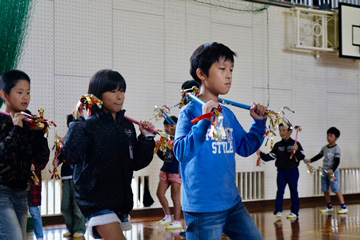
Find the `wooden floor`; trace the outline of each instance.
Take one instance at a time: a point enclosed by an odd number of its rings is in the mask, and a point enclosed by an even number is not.
[[[336,213],[330,214],[320,214],[320,207],[314,208],[304,208],[300,210],[300,218],[294,221],[290,221],[286,219],[286,215],[289,214],[289,210],[284,211],[282,219],[276,219],[271,212],[251,213],[265,240],[272,240],[289,239],[294,240],[298,239],[311,240],[351,240],[360,239],[360,204],[348,205],[349,214],[341,215]],[[161,218],[150,217],[139,219],[131,219],[133,227],[131,231],[125,232],[127,240],[165,240],[182,239],[179,235],[179,230],[173,231],[168,231],[162,226],[158,226],[156,222]],[[61,236],[66,232],[65,225],[57,225],[44,227],[44,240],[53,240],[66,239]],[[32,232],[28,232],[26,240],[36,240]],[[93,240],[86,231],[85,238],[89,240]],[[339,209],[336,205],[335,210]],[[224,236],[223,239],[229,239]]]

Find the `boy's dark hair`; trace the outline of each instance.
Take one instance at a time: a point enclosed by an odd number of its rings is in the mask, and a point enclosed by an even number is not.
[[[188,80],[184,82],[181,87],[182,90],[189,89],[190,89],[194,86],[197,86],[195,87],[199,88],[199,84],[194,80]]]
[[[208,72],[211,66],[214,62],[218,61],[222,58],[225,58],[225,60],[230,60],[234,64],[234,56],[236,56],[236,53],[226,46],[220,43],[214,42],[210,42],[202,45],[197,48],[193,53],[190,59],[190,73],[194,80],[201,86],[201,82],[196,73],[196,71],[199,67],[208,77]]]
[[[327,130],[327,134],[334,134],[336,138],[339,138],[340,136],[340,131],[335,127],[331,127]]]
[[[13,69],[15,70],[10,70],[2,74],[0,78],[0,90],[4,90],[5,92],[5,93],[9,94],[12,88],[16,85],[19,80],[25,80],[29,82],[30,85],[30,79],[28,75],[24,72],[19,70]]]
[[[126,82],[125,80],[120,73],[114,70],[108,69],[104,69],[97,72],[96,72],[92,78],[91,78],[89,83],[88,94],[92,94],[94,95],[98,98],[102,100],[102,94],[108,91],[111,91],[117,89],[123,90],[125,93],[126,89]],[[92,114],[98,116],[100,115],[102,111],[95,105],[92,109]]]
[[[175,116],[169,116],[176,124],[178,119],[176,116]],[[170,123],[165,119],[163,123],[164,125],[167,124],[172,124]]]
[[[280,123],[279,126],[279,128],[282,126],[286,128],[286,126],[288,131],[292,131],[293,129],[292,125],[285,126],[283,123]]]

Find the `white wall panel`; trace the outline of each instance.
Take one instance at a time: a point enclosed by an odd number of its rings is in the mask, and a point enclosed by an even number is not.
[[[347,93],[352,94],[358,94],[358,83],[360,79],[359,75],[356,74],[359,72],[359,66],[356,64],[354,64],[354,61],[349,59],[344,59],[341,61],[337,61],[339,56],[335,55],[328,55],[326,58],[327,69],[326,70],[326,76],[328,81],[327,88],[327,92]],[[339,69],[346,69],[346,71],[339,71]]]
[[[27,33],[24,49],[21,61],[18,68],[26,72],[29,76],[31,80],[31,99],[29,109],[33,114],[38,114],[38,110],[43,107],[44,111],[44,117],[47,119],[55,120],[54,95],[54,53],[53,16],[53,2],[51,1],[39,0],[41,1],[35,1],[32,10],[29,27]],[[54,127],[50,127],[48,141],[50,150],[54,140]],[[44,180],[50,178],[47,170],[45,169],[42,175]],[[49,162],[51,162],[53,158],[53,153],[51,153]]]
[[[189,58],[195,49],[204,43],[211,41],[211,32],[210,11],[210,7],[199,4],[195,4],[187,2],[186,7],[186,20],[187,32],[186,30],[187,38],[187,46],[190,53]]]
[[[112,67],[112,0],[98,0],[94,1],[84,0],[78,0],[76,1],[54,1],[55,7],[55,73],[62,75],[91,76],[100,69]]]
[[[358,95],[353,94],[331,93],[327,93],[327,129],[333,126],[337,127],[341,133],[340,137],[337,142],[341,149],[341,158],[340,167],[344,168],[349,167],[359,167],[359,150],[356,144],[359,142],[359,138],[357,129],[358,125],[359,112],[353,109],[358,109],[359,106]],[[323,133],[325,146],[326,142],[325,133]],[[341,116],[341,119],[338,117]]]
[[[145,0],[113,0],[113,8],[116,9],[123,10],[131,12],[138,12],[151,14],[158,15],[164,15],[164,0],[155,0],[151,1]]]
[[[299,134],[299,136],[302,140],[302,144],[308,156],[311,157],[318,153],[321,147],[324,143],[324,133],[326,130],[326,91],[327,81],[325,77],[319,77],[322,76],[326,76],[326,68],[318,65],[317,59],[304,55],[301,54],[293,56],[292,76],[293,108],[295,112],[294,117],[294,124],[302,126],[302,130]],[[316,147],[315,152],[308,149],[308,147]],[[315,67],[309,67],[311,66],[317,66]],[[318,132],[322,134],[317,134]]]
[[[54,45],[53,28],[52,22],[53,18],[53,2],[47,1],[40,1],[33,4],[32,16],[30,19],[29,29],[26,38],[24,50],[20,64],[18,68],[26,72],[29,76],[31,80],[31,99],[29,107],[29,110],[36,114],[39,108],[44,108],[45,110],[44,114],[47,119],[54,119],[54,103],[53,99],[54,91],[54,58],[53,49]]]
[[[66,120],[67,120],[66,116],[72,113],[75,107],[81,96],[87,93],[90,77],[63,76],[55,76],[55,109],[56,109],[55,116],[55,121],[58,125],[57,129],[56,129],[59,136],[62,137],[66,135],[67,129]]]
[[[187,36],[186,32],[187,28],[186,21],[186,3],[183,1],[166,1],[165,6],[166,11],[165,14],[165,41],[164,45],[165,49],[165,82],[177,82],[181,83],[190,78],[189,69],[189,59],[191,55],[193,50],[187,50]]]
[[[161,16],[139,13],[128,12],[119,10],[114,10],[114,19],[113,23],[114,33],[114,69],[118,70],[127,81],[127,86],[126,97],[124,107],[127,110],[126,115],[138,120],[147,120],[152,117],[154,106],[164,102],[164,18]],[[159,168],[152,165],[136,173],[138,174],[146,174],[158,172]]]
[[[253,69],[253,86],[260,88],[266,88],[268,83],[270,74],[269,75],[270,70],[268,65],[269,63],[269,53],[268,40],[269,36],[266,17],[266,11],[262,14],[257,14],[252,16],[253,22],[253,27],[252,31],[253,35],[251,44],[253,45],[252,48],[253,52],[252,57],[252,62],[251,62]],[[273,61],[273,59],[270,60]]]
[[[285,30],[286,22],[286,18],[284,12],[279,10],[279,8],[274,8],[272,7],[268,9],[269,13],[269,58],[270,86],[272,88],[291,89],[291,72],[292,58],[292,54],[285,52],[285,41],[284,37],[286,32]],[[259,28],[258,31],[263,31],[266,29]],[[263,44],[266,44],[265,40]],[[265,24],[264,28],[267,26]]]
[[[244,11],[244,12],[239,13],[239,12],[240,11],[223,9],[223,8],[212,7],[211,10],[211,20],[212,22],[221,23],[225,25],[230,25],[246,27],[252,28],[252,13]],[[244,5],[249,4],[244,2]]]

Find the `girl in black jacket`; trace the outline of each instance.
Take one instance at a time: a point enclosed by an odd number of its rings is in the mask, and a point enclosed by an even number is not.
[[[137,139],[134,124],[124,118],[125,110],[122,109],[125,97],[126,83],[123,77],[117,71],[104,69],[97,72],[90,80],[88,93],[96,96],[103,101],[102,108],[93,107],[91,116],[86,119],[71,123],[66,138],[62,152],[63,156],[70,164],[74,164],[74,170],[73,179],[75,187],[75,194],[77,202],[83,214],[88,220],[89,231],[95,239],[101,237],[105,239],[112,237],[118,237],[115,239],[124,239],[119,218],[120,213],[129,213],[133,207],[133,196],[131,186],[131,182],[134,170],[139,170],[149,165],[152,160],[155,143],[153,139],[154,134],[146,129],[153,126],[150,122],[144,121],[139,123],[141,133]]]

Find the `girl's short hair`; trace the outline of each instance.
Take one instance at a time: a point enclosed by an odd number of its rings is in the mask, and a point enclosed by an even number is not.
[[[93,94],[94,95],[100,99],[102,99],[102,95],[104,92],[111,91],[117,89],[122,89],[126,92],[126,84],[125,80],[120,73],[114,70],[108,69],[104,69],[97,72],[96,72],[90,80],[88,91],[89,94]]]
[[[0,90],[4,90],[5,92],[5,93],[9,94],[12,88],[16,85],[19,80],[25,80],[29,82],[30,85],[30,79],[28,75],[24,72],[19,70],[13,69],[15,70],[10,70],[4,73],[0,76]]]
[[[100,70],[94,74],[89,83],[88,94],[92,94],[96,96],[98,98],[102,100],[102,94],[106,92],[118,89],[123,90],[125,93],[126,89],[126,82],[125,80],[120,73],[114,70],[108,69],[102,69],[104,70]],[[102,111],[96,106],[94,106],[92,111],[97,117]]]

